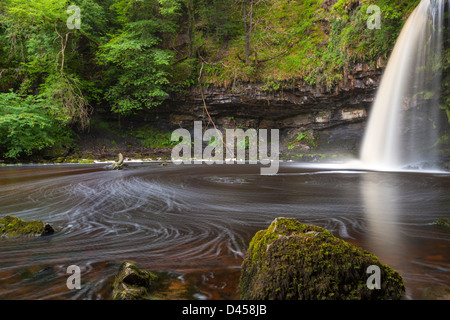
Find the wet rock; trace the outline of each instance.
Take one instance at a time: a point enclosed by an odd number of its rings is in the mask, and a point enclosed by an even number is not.
[[[119,154],[119,160],[110,165],[105,166],[106,169],[115,170],[119,170],[123,169],[124,163],[124,158],[122,154],[120,152]]]
[[[242,299],[255,299],[286,300],[290,299],[311,300],[334,299],[338,300],[359,299],[403,299],[405,292],[402,278],[396,271],[380,262],[378,258],[356,246],[335,237],[329,231],[317,226],[303,224],[294,219],[282,218],[277,218],[271,224],[268,229],[259,231],[252,240],[243,262],[239,286]],[[378,266],[380,270],[380,282],[381,288],[370,290],[367,285],[368,280],[371,275],[367,270],[370,265]]]
[[[157,275],[151,272],[139,268],[134,264],[130,262],[124,262],[119,269],[118,273],[115,278],[112,295],[114,300],[144,300],[151,299],[149,294],[157,279]]]
[[[439,226],[444,227],[450,228],[450,219],[448,218],[439,218],[441,219],[437,219],[434,223]]]
[[[53,234],[55,230],[50,224],[40,221],[36,220],[26,221],[15,216],[7,215],[0,220],[0,237],[8,238],[15,237],[30,236],[28,237],[37,236],[45,236]]]

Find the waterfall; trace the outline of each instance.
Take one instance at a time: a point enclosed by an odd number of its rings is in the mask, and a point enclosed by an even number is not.
[[[435,164],[437,160],[437,153],[434,147],[439,137],[439,128],[443,118],[439,106],[441,78],[444,26],[445,0],[422,0],[408,19],[400,34],[383,75],[369,118],[363,141],[360,157],[361,162],[364,166],[378,170],[395,170],[407,167],[418,167]]]

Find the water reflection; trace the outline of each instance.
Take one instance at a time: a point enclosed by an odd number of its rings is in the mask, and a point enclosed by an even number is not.
[[[397,261],[399,251],[404,253],[404,247],[402,238],[400,232],[401,200],[402,196],[398,181],[394,174],[389,175],[389,179],[382,173],[368,172],[361,176],[360,187],[362,198],[364,205],[364,211],[367,225],[367,229],[365,237],[366,245],[371,248],[372,252],[376,255],[380,255],[392,261]]]
[[[450,263],[449,236],[448,232],[433,225],[433,221],[439,216],[448,215],[448,205],[445,204],[448,199],[448,176],[431,175],[418,173],[398,173],[368,172],[361,176],[360,185],[361,195],[364,205],[364,213],[367,226],[364,234],[361,239],[361,245],[380,258],[381,262],[394,268],[403,276],[408,299],[421,299],[430,297],[430,292],[449,290],[450,276]],[[439,293],[441,298],[448,299],[449,295],[445,298],[445,294]]]

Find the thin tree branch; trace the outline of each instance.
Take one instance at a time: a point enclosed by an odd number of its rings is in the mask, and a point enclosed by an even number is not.
[[[67,46],[69,34],[70,35],[72,32],[70,32],[66,33],[65,38],[59,33],[57,29],[56,22],[55,23],[55,31],[60,39],[61,43],[61,48],[60,52],[58,52],[56,59],[59,60],[58,58],[61,53],[62,59],[61,64],[60,73],[63,74],[63,70],[65,61],[65,51]]]
[[[200,70],[199,81],[201,94],[203,105],[203,107],[209,119],[209,122],[212,123],[212,124],[218,135],[221,140],[222,144],[227,150],[230,154],[230,155],[234,153],[229,149],[228,145],[224,142],[223,137],[219,130],[217,128],[208,111],[204,95],[203,89],[203,85],[201,82],[202,72],[204,64],[203,62]]]

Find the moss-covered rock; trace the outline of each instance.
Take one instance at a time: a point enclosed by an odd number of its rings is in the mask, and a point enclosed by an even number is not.
[[[147,300],[151,299],[150,293],[153,286],[158,277],[153,273],[139,268],[134,264],[130,262],[124,262],[119,269],[118,273],[115,278],[112,295],[114,300]]]
[[[311,300],[326,299],[402,299],[405,293],[402,277],[393,269],[380,263],[378,258],[356,246],[335,237],[329,231],[317,226],[303,224],[294,219],[282,218],[277,218],[271,224],[268,229],[259,231],[252,239],[242,265],[242,271],[239,286],[242,299],[276,299],[280,300],[297,299]],[[381,289],[370,290],[367,285],[367,281],[371,274],[367,272],[367,268],[373,264],[380,268]]]
[[[439,218],[441,219],[437,219],[434,223],[439,226],[450,228],[450,219],[448,218]]]
[[[0,237],[5,237],[10,238],[10,237],[33,236],[45,236],[53,234],[56,230],[49,224],[41,221],[35,220],[25,221],[15,216],[7,215],[0,220]]]

